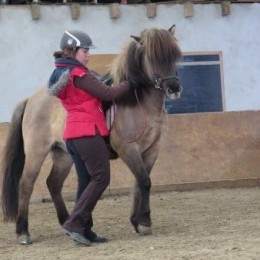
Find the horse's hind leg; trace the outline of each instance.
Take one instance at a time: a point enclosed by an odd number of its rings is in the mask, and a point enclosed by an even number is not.
[[[69,173],[71,169],[72,165],[72,161],[71,157],[63,148],[56,146],[52,149],[52,153],[53,165],[50,174],[47,179],[47,185],[53,202],[57,213],[58,220],[61,225],[65,222],[68,217],[68,212],[63,199],[61,191],[62,191],[63,184]]]
[[[28,228],[28,218],[29,204],[30,200],[33,190],[34,184],[39,174],[42,164],[45,159],[47,152],[43,153],[43,152],[39,153],[31,151],[31,152],[26,153],[26,158],[22,176],[19,183],[19,195],[18,210],[16,222],[16,231],[18,243],[24,245],[32,244],[32,240],[31,240]]]

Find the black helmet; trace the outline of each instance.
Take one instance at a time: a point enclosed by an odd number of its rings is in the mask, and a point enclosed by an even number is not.
[[[96,48],[92,43],[92,41],[90,37],[85,33],[80,31],[75,31],[66,31],[65,32],[62,37],[60,43],[60,47],[63,51],[66,48],[76,48],[78,47],[83,48],[87,48],[91,49]]]

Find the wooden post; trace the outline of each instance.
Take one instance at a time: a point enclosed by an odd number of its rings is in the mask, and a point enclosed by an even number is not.
[[[221,1],[222,16],[225,16],[230,15],[231,10],[231,6],[230,1],[223,1],[222,3]]]
[[[74,3],[70,5],[70,9],[71,17],[73,20],[77,20],[80,16],[80,6],[81,5],[77,4]]]
[[[189,1],[187,2],[185,2],[183,7],[184,9],[184,16],[186,17],[190,17],[194,16],[194,6],[193,2]]]
[[[34,4],[31,4],[30,8],[31,14],[33,20],[39,20],[41,18],[40,5],[36,4],[32,3]]]
[[[112,19],[116,19],[120,17],[119,4],[117,3],[114,3],[110,4],[110,18]]]
[[[152,18],[156,17],[157,5],[156,3],[148,3],[147,6],[147,16],[148,18]]]

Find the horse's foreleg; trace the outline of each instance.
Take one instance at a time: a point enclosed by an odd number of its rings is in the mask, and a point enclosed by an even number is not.
[[[71,157],[68,153],[63,150],[59,149],[55,149],[52,154],[53,164],[51,172],[47,179],[47,185],[57,213],[58,220],[61,225],[65,222],[68,217],[68,212],[63,199],[61,191],[62,191],[63,184],[69,173],[72,166],[72,162]]]
[[[134,188],[134,195],[133,206],[130,220],[134,227],[137,233],[138,233],[142,235],[148,235],[152,233],[151,227],[152,223],[151,224],[150,209],[150,191],[151,183],[149,175],[147,175],[148,177],[145,183],[143,180],[137,181],[136,182]]]
[[[141,234],[149,234],[151,233],[151,229],[152,228],[147,228],[147,223],[150,223],[149,227],[153,224],[151,224],[150,211],[150,191],[151,183],[147,185],[146,185],[141,181],[142,182],[137,182],[135,183],[134,192],[134,200],[132,213],[131,218],[132,223],[140,222],[137,226],[138,227],[136,231]],[[147,152],[143,155],[143,160],[146,170],[147,173],[150,177],[150,173],[156,160],[158,156],[158,148],[157,150],[155,146],[154,149]],[[143,190],[147,189],[148,187],[148,189],[145,195]],[[140,189],[140,185],[144,185],[143,189]],[[139,221],[136,220],[139,218]],[[132,224],[135,226],[137,225]]]
[[[151,234],[150,204],[149,201],[151,182],[150,177],[146,169],[146,167],[140,154],[135,150],[129,150],[128,148],[128,152],[120,156],[127,165],[132,172],[135,177],[136,181],[134,189],[134,198],[132,211],[130,220],[134,227],[137,232],[143,235]]]
[[[137,230],[138,224],[138,222],[141,204],[141,195],[138,183],[139,182],[135,181],[133,192],[133,202],[131,214],[130,220],[136,231],[138,234],[138,228]]]

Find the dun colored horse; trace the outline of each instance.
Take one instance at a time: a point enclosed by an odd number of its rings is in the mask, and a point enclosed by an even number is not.
[[[149,199],[151,186],[150,173],[158,156],[165,95],[172,99],[179,98],[182,89],[176,74],[176,63],[181,54],[178,44],[174,35],[174,25],[168,30],[155,28],[143,30],[139,36],[134,36],[122,53],[117,56],[111,68],[112,81],[116,83],[130,78],[134,82],[134,86],[127,95],[116,101],[115,118],[110,133],[110,141],[113,148],[133,173],[135,180],[133,205],[130,220],[137,233],[144,235],[151,234],[150,203]],[[57,213],[58,221],[62,225],[68,217],[68,212],[61,194],[63,184],[72,167],[72,161],[61,138],[65,119],[65,112],[57,99],[48,95],[46,87],[40,89],[32,96],[19,103],[14,111],[3,156],[2,169],[3,178],[2,197],[2,205],[5,221],[16,221],[16,231],[19,243],[27,245],[33,243],[30,237],[28,217],[29,204],[34,185],[46,156],[50,153],[53,161],[52,168],[46,182]]]

